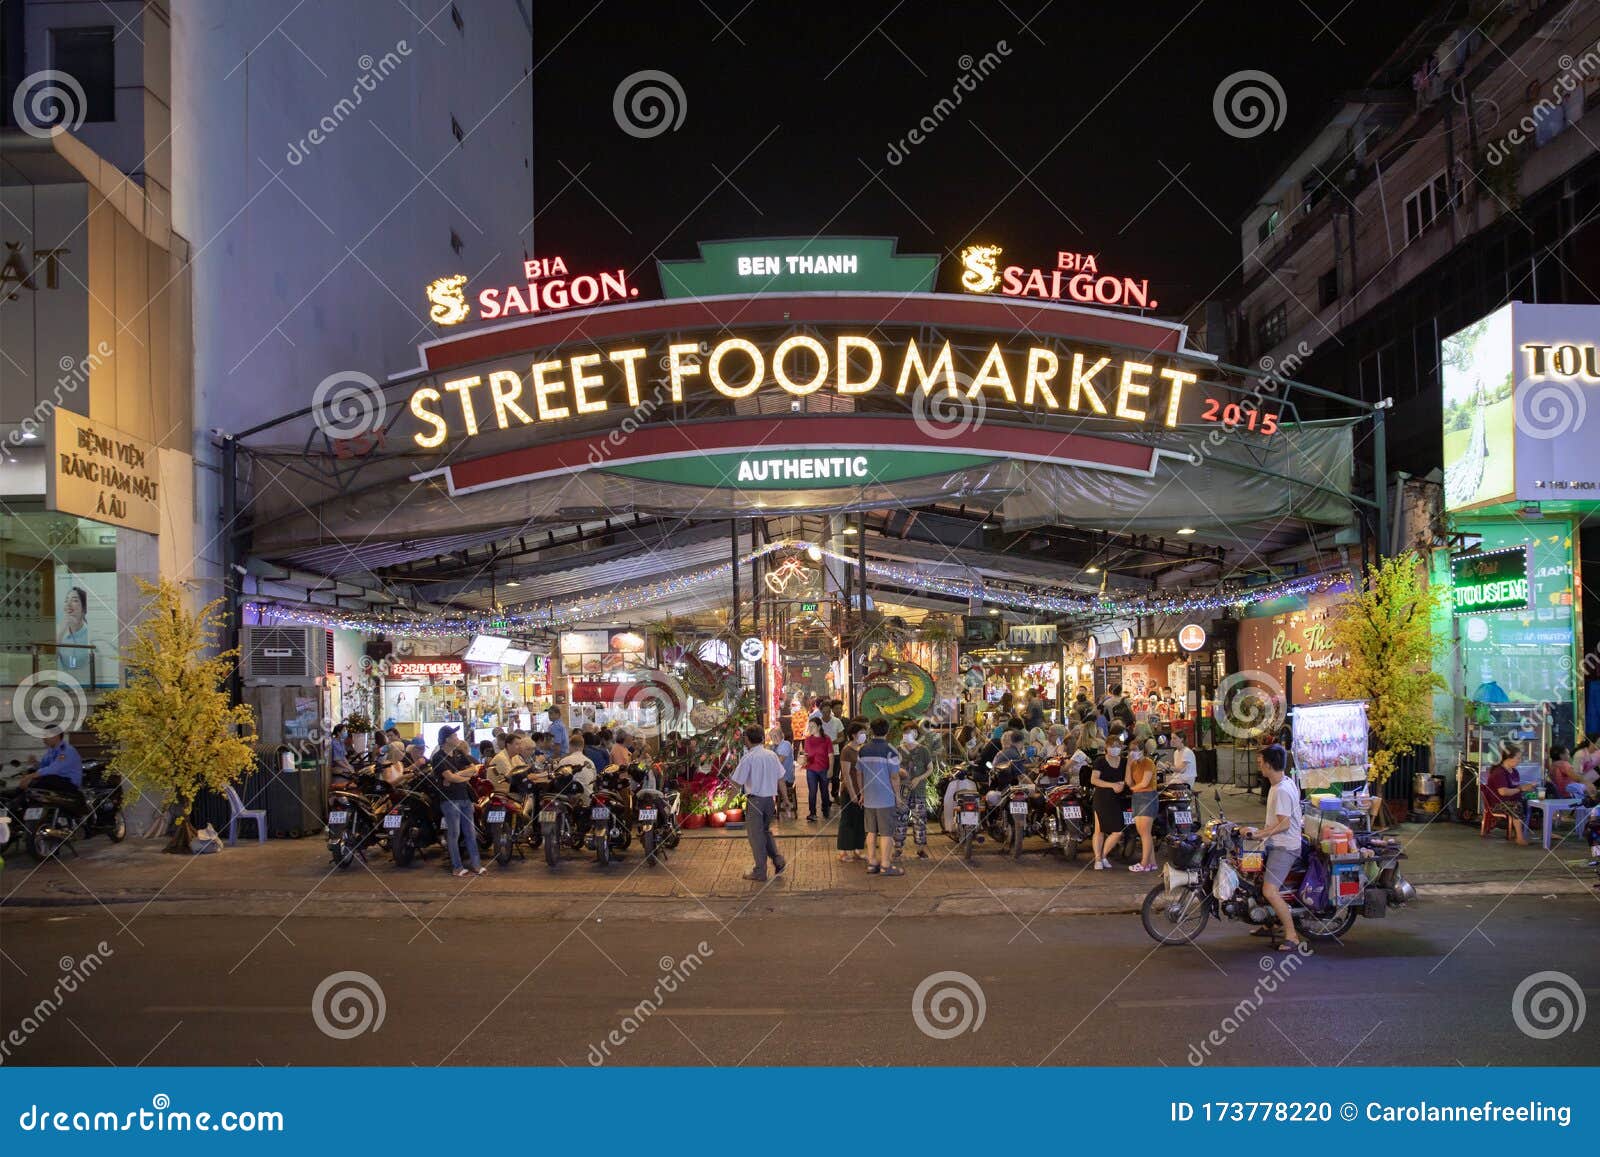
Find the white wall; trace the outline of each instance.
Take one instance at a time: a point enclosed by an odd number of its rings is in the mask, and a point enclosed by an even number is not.
[[[337,371],[359,371],[378,379],[416,364],[415,345],[432,336],[422,290],[427,281],[448,272],[516,267],[532,244],[532,37],[527,0],[456,0],[465,28],[455,28],[448,5],[351,0],[294,7],[292,0],[172,0],[174,225],[194,246],[196,457],[214,469],[211,428],[238,431],[309,404],[318,382]],[[214,539],[220,489],[215,474],[201,496],[201,534],[213,574],[220,554]],[[308,138],[325,116],[334,122],[319,145]],[[452,228],[466,245],[460,257],[449,247]],[[451,115],[469,135],[459,144],[451,132]],[[303,440],[303,425],[273,441]]]

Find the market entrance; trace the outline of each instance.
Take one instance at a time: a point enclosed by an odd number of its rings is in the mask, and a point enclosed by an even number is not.
[[[1185,327],[1136,315],[986,296],[785,291],[702,296],[550,314],[426,343],[417,370],[363,393],[365,428],[331,427],[327,400],[227,443],[251,528],[234,540],[242,626],[329,630],[344,654],[449,657],[494,674],[492,702],[469,693],[449,701],[462,714],[493,707],[498,723],[540,720],[552,705],[565,724],[619,723],[694,772],[721,766],[739,723],[794,727],[797,705],[827,695],[849,716],[928,719],[950,745],[962,726],[986,725],[988,709],[1032,693],[1048,720],[1068,721],[1079,689],[1092,701],[1120,680],[1161,728],[1215,744],[1210,697],[1237,668],[1238,609],[1328,591],[1348,572],[1349,553],[1385,520],[1382,495],[1360,496],[1356,449],[1382,445],[1381,413],[1286,380],[1225,365],[1189,345]],[[380,658],[333,682],[407,725]],[[1298,409],[1306,398],[1354,416],[1305,422]],[[497,658],[472,657],[485,638],[504,644]]]

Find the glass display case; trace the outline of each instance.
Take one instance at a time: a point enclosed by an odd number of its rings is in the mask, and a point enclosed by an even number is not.
[[[1367,780],[1368,742],[1367,702],[1363,700],[1343,700],[1292,707],[1291,753],[1301,789],[1320,789]]]
[[[1517,770],[1521,784],[1538,786],[1542,780],[1550,738],[1549,717],[1539,704],[1467,702],[1465,713],[1465,734],[1457,792],[1457,811],[1463,818],[1476,817],[1482,812],[1479,786],[1496,763],[1505,744],[1514,742],[1520,749]]]

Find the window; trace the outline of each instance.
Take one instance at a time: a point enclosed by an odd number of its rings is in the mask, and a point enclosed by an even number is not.
[[[1406,240],[1408,244],[1413,241],[1440,218],[1449,207],[1449,191],[1446,175],[1442,170],[1404,201]]]
[[[1330,269],[1320,276],[1318,280],[1318,292],[1319,308],[1326,308],[1334,303],[1339,298],[1339,283],[1337,266]]]
[[[1265,351],[1274,347],[1283,341],[1287,336],[1286,305],[1280,304],[1262,316],[1257,325],[1257,342],[1260,351]]]
[[[1264,243],[1272,234],[1276,232],[1281,222],[1281,213],[1277,210],[1273,210],[1262,221],[1258,226],[1257,236],[1259,244]]]
[[[53,68],[72,77],[83,91],[85,102],[83,121],[88,122],[111,122],[115,119],[114,32],[110,27],[98,28],[60,28],[51,31],[51,60]]]
[[[455,254],[459,256],[463,252],[464,244],[458,233],[453,228],[450,232],[450,246]]]

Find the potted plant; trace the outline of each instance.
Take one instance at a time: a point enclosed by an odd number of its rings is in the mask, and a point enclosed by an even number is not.
[[[365,753],[368,749],[373,725],[371,717],[362,709],[357,709],[348,714],[344,722],[349,731],[350,749],[357,753]]]
[[[681,829],[696,829],[706,826],[709,808],[705,797],[685,794],[682,810],[678,823]]]

